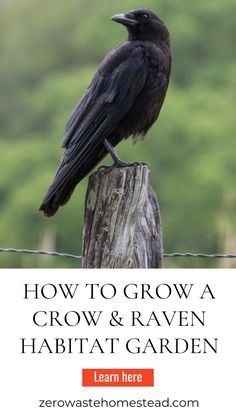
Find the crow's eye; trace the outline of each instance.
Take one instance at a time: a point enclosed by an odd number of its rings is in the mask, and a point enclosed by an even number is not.
[[[146,19],[150,18],[149,17],[148,14],[144,13],[146,14],[143,14],[143,18]]]

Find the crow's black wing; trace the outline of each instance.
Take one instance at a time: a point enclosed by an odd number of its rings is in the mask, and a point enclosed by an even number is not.
[[[122,113],[122,117],[127,113],[126,108],[129,109],[138,93],[143,87],[146,77],[146,72],[144,66],[144,56],[141,48],[136,48],[131,51],[127,47],[125,56],[119,51],[115,54],[111,54],[103,61],[107,62],[102,71],[98,70],[91,84],[74,110],[67,124],[62,146],[66,148],[75,141],[82,142],[87,140],[82,136],[86,130],[89,135],[89,130],[94,128],[94,116],[102,112],[109,125],[110,117],[116,106],[119,106],[125,99],[126,103]],[[113,129],[119,121],[113,120]],[[117,119],[120,117],[117,112]]]
[[[72,138],[75,131],[83,120],[84,117],[90,112],[91,108],[94,104],[94,102],[98,96],[100,91],[102,88],[104,80],[104,77],[95,76],[91,84],[87,90],[82,97],[80,101],[75,108],[72,113],[67,123],[66,128],[65,134],[62,143],[62,147],[67,147]]]

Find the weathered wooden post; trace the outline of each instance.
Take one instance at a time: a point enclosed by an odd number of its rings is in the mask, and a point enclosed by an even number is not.
[[[163,255],[162,232],[159,205],[156,197],[150,185],[150,172],[147,164],[138,164],[134,166],[120,167],[114,167],[102,169],[90,176],[86,197],[83,242],[83,268],[163,268]]]

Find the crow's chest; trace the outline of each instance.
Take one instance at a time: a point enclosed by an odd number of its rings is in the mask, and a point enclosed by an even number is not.
[[[128,112],[119,124],[117,128],[116,132],[120,138],[127,137],[131,135],[136,136],[144,136],[148,130],[156,120],[160,112],[167,90],[169,79],[170,68],[164,54],[160,50],[156,52],[150,51],[145,51],[145,66],[147,75],[145,83],[141,91],[136,98]]]

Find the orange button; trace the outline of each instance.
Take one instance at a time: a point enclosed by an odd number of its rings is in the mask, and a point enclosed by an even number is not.
[[[115,386],[144,387],[154,387],[154,369],[82,369],[82,386],[87,387],[103,387],[107,386],[111,387]]]

